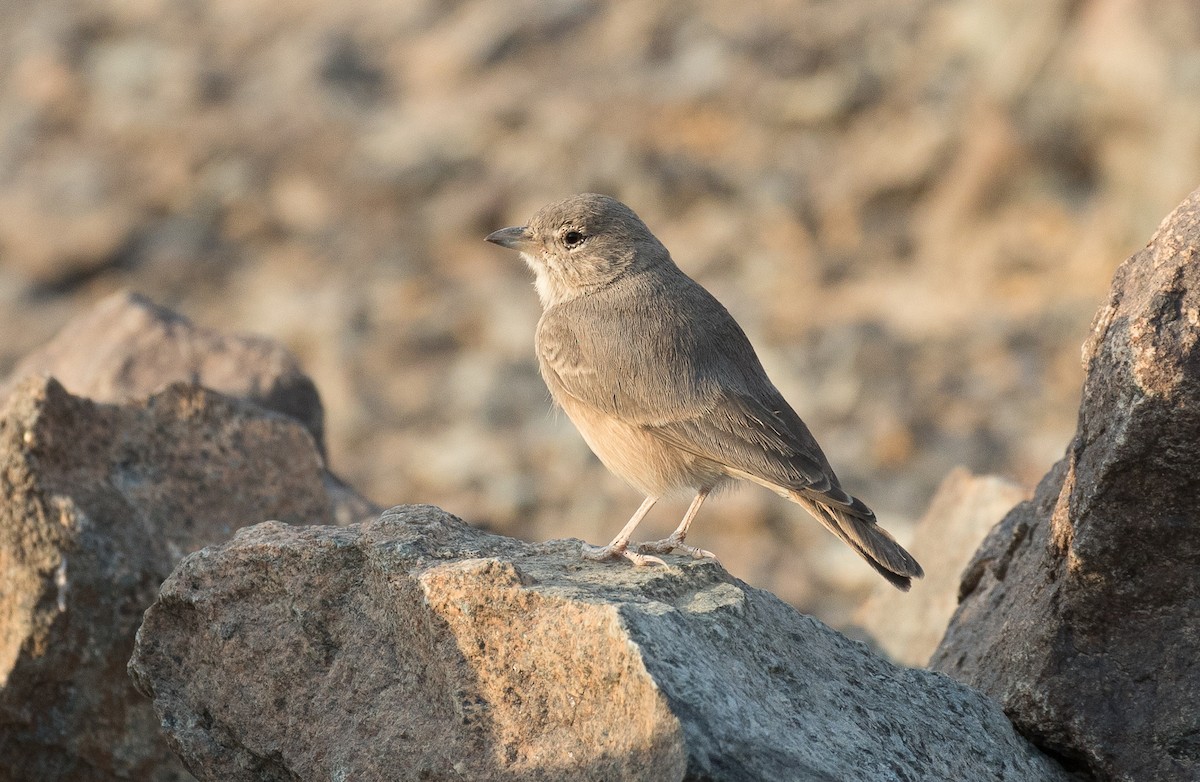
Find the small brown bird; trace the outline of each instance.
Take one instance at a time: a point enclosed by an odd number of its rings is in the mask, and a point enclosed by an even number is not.
[[[876,521],[874,514],[863,502],[844,491],[811,432],[770,381],[741,327],[717,300],[676,266],[667,250],[630,208],[610,197],[585,193],[543,207],[526,226],[500,229],[485,239],[518,252],[536,275],[536,288],[544,310],[536,330],[536,350],[542,375],[552,395],[608,469],[645,494],[646,499],[611,543],[603,547],[584,545],[583,557],[598,560],[623,556],[638,564],[663,561],[649,554],[681,550],[700,557],[713,554],[684,543],[690,525],[708,495],[740,478],[760,484],[801,505],[895,586],[905,591],[924,570]],[[629,548],[634,529],[661,496],[684,489],[696,494],[679,527],[666,539]]]

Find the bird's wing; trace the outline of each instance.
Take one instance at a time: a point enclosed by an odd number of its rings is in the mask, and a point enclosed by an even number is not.
[[[694,319],[653,279],[631,282],[637,289],[605,291],[546,309],[538,325],[536,340],[540,370],[555,397],[561,394],[635,426],[682,417],[694,404],[703,365],[697,346],[703,341]]]
[[[792,490],[808,490],[847,506],[854,501],[839,486],[832,470],[808,429],[777,392],[769,407],[757,398],[736,391],[724,390],[713,395],[703,411],[691,416],[646,426],[649,432],[680,449],[723,465],[739,476],[771,487]]]
[[[808,490],[850,507],[855,501],[838,486],[837,479],[809,430],[770,382],[746,336],[725,309],[699,286],[686,278],[684,302],[675,288],[668,299],[643,290],[640,297],[593,298],[573,306],[593,308],[589,311],[558,309],[547,310],[538,328],[538,354],[542,373],[554,395],[568,394],[573,400],[637,426],[680,449],[722,465],[738,476],[781,489]],[[621,306],[631,300],[642,302],[642,307]]]

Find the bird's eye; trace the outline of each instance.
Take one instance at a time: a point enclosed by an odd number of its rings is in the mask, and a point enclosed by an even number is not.
[[[572,230],[567,232],[563,236],[563,242],[567,248],[574,248],[583,242],[585,238],[584,234],[578,231]]]

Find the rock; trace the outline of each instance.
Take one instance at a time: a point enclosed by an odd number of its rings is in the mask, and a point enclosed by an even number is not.
[[[163,585],[158,601],[146,612],[129,668],[138,688],[152,698],[171,746],[201,780],[322,779],[623,780],[924,779],[1065,780],[1063,772],[1016,734],[995,703],[941,674],[895,666],[773,597],[732,578],[716,562],[691,560],[668,568],[635,568],[580,560],[577,541],[561,540],[535,545],[480,532],[432,506],[401,506],[373,521],[347,527],[292,527],[273,521],[239,531],[232,540],[188,556]]]
[[[931,664],[997,698],[1019,728],[1035,742],[1102,780],[1200,779],[1200,681],[1195,664],[1200,654],[1200,481],[1200,263],[1200,189],[1166,218],[1149,244],[1117,269],[1108,304],[1099,312],[1084,352],[1086,376],[1076,435],[1064,459],[1042,481],[1032,501],[1017,506],[989,536],[963,576],[960,606]]]
[[[870,634],[881,649],[897,661],[910,666],[925,666],[938,645],[958,604],[958,588],[963,570],[989,532],[1014,505],[1029,497],[1027,491],[1000,476],[976,476],[961,467],[946,476],[917,527],[909,550],[925,566],[926,578],[914,581],[912,590],[906,594],[876,588],[856,614],[856,623]]]
[[[324,415],[317,388],[288,351],[270,339],[252,336],[229,336],[198,325],[142,296],[127,291],[111,295],[65,325],[52,341],[22,358],[0,390],[0,399],[25,377],[33,374],[52,375],[71,393],[102,402],[125,402],[142,399],[172,383],[185,382],[201,385],[228,396],[243,398],[301,421],[309,429],[319,449],[324,453]]]
[[[154,711],[130,684],[124,670],[142,612],[153,602],[159,585],[184,554],[228,537],[238,526],[273,518],[299,524],[334,520],[320,456],[310,432],[294,419],[190,385],[173,385],[137,404],[102,404],[70,395],[55,379],[28,378],[0,406],[0,780],[87,780],[102,779],[175,780],[189,778],[162,738]]]
[[[125,291],[111,295],[65,325],[50,342],[26,355],[16,366],[8,380],[0,384],[0,401],[27,376],[38,375],[55,377],[70,393],[101,402],[129,402],[143,399],[173,383],[183,382],[201,385],[228,396],[240,398],[295,418],[309,430],[320,453],[324,456],[324,411],[315,385],[288,350],[269,338],[246,335],[229,335],[193,324],[186,318],[135,293]],[[325,473],[326,490],[333,501],[336,523],[347,524],[375,516],[383,509],[356,492],[333,473]]]

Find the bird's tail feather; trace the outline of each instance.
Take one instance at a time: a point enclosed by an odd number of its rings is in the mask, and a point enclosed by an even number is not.
[[[807,510],[836,536],[845,542],[887,580],[902,591],[908,591],[911,586],[911,579],[923,577],[924,572],[919,563],[885,530],[879,526],[872,511],[859,500],[852,498],[850,504],[844,504],[816,494],[808,494],[802,491],[788,491],[789,497]]]

